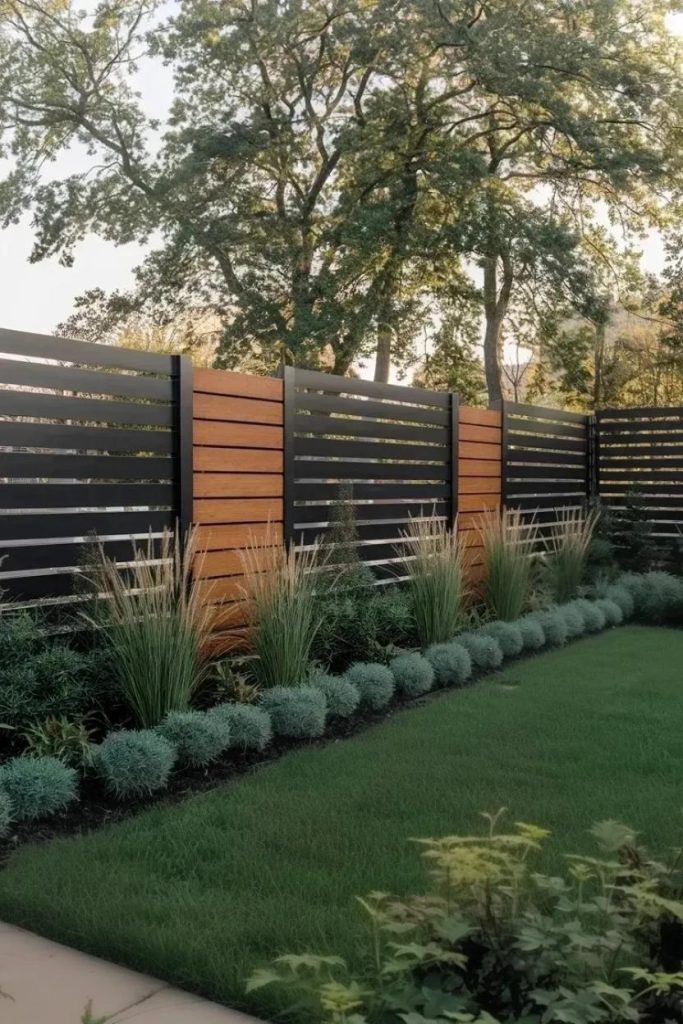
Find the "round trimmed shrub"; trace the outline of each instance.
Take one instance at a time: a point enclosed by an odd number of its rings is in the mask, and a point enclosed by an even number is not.
[[[558,610],[564,619],[567,627],[567,639],[572,639],[582,636],[586,630],[584,618],[580,610],[575,606],[574,602],[558,606]]]
[[[298,739],[317,738],[324,733],[327,709],[324,693],[312,686],[291,687],[277,686],[264,691],[261,701],[263,709],[269,714],[275,733],[280,736]]]
[[[0,787],[8,799],[12,817],[17,821],[30,821],[48,816],[62,810],[77,799],[77,778],[75,770],[53,756],[42,757],[17,757],[0,766]]]
[[[347,718],[353,715],[358,709],[360,702],[360,694],[358,688],[346,678],[328,674],[320,673],[312,677],[310,684],[321,691],[325,698],[328,715],[332,717]]]
[[[494,621],[483,625],[478,632],[494,637],[500,646],[504,657],[515,657],[521,653],[524,645],[521,631],[516,623],[501,621]]]
[[[546,638],[544,630],[538,618],[533,615],[528,615],[523,617],[516,622],[521,634],[524,648],[526,650],[540,650],[546,645]]]
[[[583,620],[585,631],[589,633],[594,633],[599,632],[606,627],[606,617],[604,612],[599,606],[597,602],[584,599],[577,599],[573,603]]]
[[[634,594],[636,615],[645,621],[655,623],[679,618],[683,613],[683,580],[665,572],[658,571],[647,573],[642,576],[640,590]]]
[[[394,694],[395,686],[393,672],[387,667],[378,663],[368,663],[360,662],[351,666],[347,671],[345,678],[355,686],[360,694],[361,704],[374,710],[380,710],[388,706]]]
[[[230,728],[227,722],[200,711],[193,710],[182,712],[169,712],[155,730],[175,747],[178,764],[193,767],[205,767],[217,759],[230,745]]]
[[[498,642],[493,636],[480,633],[467,632],[457,636],[457,643],[463,646],[468,651],[473,665],[484,670],[497,669],[503,662],[503,652]]]
[[[152,730],[119,730],[109,734],[94,752],[94,764],[108,791],[119,800],[147,796],[166,787],[176,759],[176,749],[165,737]]]
[[[433,667],[437,683],[444,686],[453,685],[461,685],[469,679],[472,673],[472,663],[470,655],[465,647],[456,642],[441,644],[433,644],[425,651],[425,656]]]
[[[559,647],[564,645],[568,638],[568,632],[567,623],[565,618],[558,608],[554,608],[532,613],[532,617],[536,618],[542,628],[545,638],[546,645],[552,647]]]
[[[260,707],[252,705],[239,703],[222,703],[206,711],[207,716],[226,724],[230,732],[230,747],[234,749],[262,751],[271,741],[273,729],[269,714]]]
[[[596,606],[600,608],[604,615],[608,626],[616,626],[621,624],[624,619],[624,614],[619,604],[615,601],[609,598],[600,598],[595,601]]]
[[[634,614],[635,606],[633,597],[627,588],[619,583],[616,583],[606,588],[602,596],[614,602],[620,607],[624,619],[628,619]]]
[[[408,653],[396,657],[391,661],[389,666],[399,691],[407,697],[417,697],[431,690],[434,684],[435,678],[434,670],[430,662],[424,657],[417,653]]]
[[[12,819],[12,810],[9,797],[4,790],[0,790],[0,838],[5,837],[9,832]]]

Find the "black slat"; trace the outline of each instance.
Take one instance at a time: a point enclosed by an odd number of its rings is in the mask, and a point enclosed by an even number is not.
[[[597,419],[601,422],[613,420],[634,420],[655,418],[662,417],[683,417],[683,406],[681,407],[637,407],[618,409],[601,410],[596,413]]]
[[[448,484],[373,484],[359,483],[354,486],[354,499],[394,499],[403,498],[415,501],[429,501],[443,499],[449,496],[450,490]],[[300,501],[307,501],[336,500],[339,493],[339,483],[305,483],[296,485],[296,499]]]
[[[171,402],[173,383],[171,378],[148,377],[130,374],[109,373],[102,371],[95,371],[37,363],[0,359],[0,383],[50,389],[57,391],[81,392],[87,395],[101,394]]]
[[[512,403],[508,402],[505,407],[506,413],[510,416],[524,416],[536,420],[587,424],[589,418],[587,414],[517,403]]]
[[[638,487],[642,484],[670,481],[672,484],[681,479],[681,471],[675,468],[662,470],[630,468],[616,469],[612,466],[603,466],[600,471],[603,481],[607,483],[622,481],[630,482],[631,486]]]
[[[33,576],[22,576],[0,580],[0,585],[5,599],[16,601],[54,598],[55,597],[70,596],[75,593],[74,574],[70,573],[49,573]]]
[[[58,424],[42,424],[7,421],[1,421],[0,426],[0,446],[111,451],[146,451],[164,454],[169,454],[173,451],[174,441],[173,431],[120,429],[106,427],[74,426]]]
[[[665,442],[680,443],[683,439],[683,420],[664,420],[641,425],[628,421],[617,424],[601,424],[600,429],[601,442],[605,444],[617,443],[621,444],[639,442],[650,442],[654,439]]]
[[[585,465],[567,465],[558,467],[545,465],[539,466],[524,464],[526,465],[508,464],[508,480],[510,487],[514,490],[514,481],[518,479],[559,480],[579,480],[587,484],[587,474]]]
[[[68,544],[49,544],[9,547],[5,549],[6,558],[2,564],[2,572],[8,573],[47,568],[67,568],[83,566],[86,556],[92,555],[94,546],[100,546],[95,540]],[[147,553],[148,547],[147,539],[134,542],[130,540],[103,542],[102,546],[107,557],[119,561],[133,561],[135,548]],[[152,538],[152,555],[158,557],[162,540]],[[0,589],[3,582],[0,578]]]
[[[449,421],[449,410],[431,409],[393,403],[376,401],[363,398],[348,398],[325,394],[296,392],[296,411],[305,410],[315,413],[321,413],[332,416],[358,416],[366,419],[429,424],[440,426],[447,426]]]
[[[428,517],[433,514],[444,519],[447,514],[447,505],[445,501],[428,501],[407,502],[402,504],[388,503],[371,503],[354,505],[357,522],[370,521],[385,521],[397,525],[397,530],[410,521],[411,517]],[[297,527],[307,523],[328,522],[333,514],[333,505],[312,504],[304,506],[295,506],[293,513],[293,520]]]
[[[296,458],[293,465],[293,472],[296,482],[313,479],[353,481],[357,479],[388,480],[444,481],[450,478],[450,467],[445,465],[417,466],[393,462],[389,463],[377,460],[369,463],[350,463],[346,461],[300,460]]]
[[[109,535],[121,536],[174,529],[174,513],[167,511],[118,512],[95,511],[91,512],[63,513],[7,514],[0,515],[0,542],[9,540],[81,537],[93,533],[101,537]],[[3,488],[0,484],[0,497]]]
[[[585,458],[583,452],[532,451],[516,449],[508,449],[507,456],[507,465],[511,473],[520,465],[529,466],[541,466],[544,472],[550,472],[551,467],[585,468]]]
[[[362,379],[341,377],[314,371],[296,369],[296,389],[307,388],[334,393],[366,395],[373,398],[385,398],[391,401],[403,401],[446,409],[449,405],[449,396],[445,393],[398,385],[383,384]]]
[[[563,500],[559,500],[559,496],[549,495],[546,500],[537,496],[518,496],[509,500],[508,507],[515,507],[532,512],[538,510],[538,512],[551,509],[555,510],[556,514],[562,508],[582,507],[585,503],[585,496],[571,494],[567,494]]]
[[[421,442],[433,442],[443,445],[448,443],[449,432],[447,427],[431,427],[357,420],[345,418],[299,414],[294,417],[294,429],[296,434],[308,434],[331,435],[343,437],[361,437],[370,439],[385,438],[399,441],[410,440]]]
[[[77,509],[90,507],[151,506],[164,506],[173,504],[174,488],[169,484],[88,484],[77,483],[73,484],[0,484],[0,509],[22,508],[26,509],[67,507]]]
[[[385,540],[396,542],[396,538],[400,536],[401,532],[409,529],[410,519],[384,524],[362,525],[357,527],[358,535],[361,540]],[[298,532],[303,534],[303,544],[310,544],[319,537],[324,539],[331,528],[331,524],[326,527],[301,531]],[[447,518],[443,517],[441,521],[445,523]]]
[[[363,459],[399,459],[404,461],[437,462],[447,463],[449,459],[449,448],[444,445],[407,444],[391,443],[387,440],[378,442],[366,441],[343,440],[335,438],[297,437],[295,441],[294,450],[295,457],[306,456],[319,458],[328,456],[350,460]]]
[[[661,509],[675,509],[679,510],[683,517],[683,500],[680,495],[675,496],[671,495],[644,495],[640,506],[643,511],[652,512]],[[621,491],[614,493],[606,493],[603,495],[604,501],[612,506],[624,507],[624,500],[628,492]]]
[[[683,468],[683,458],[679,457],[671,458],[666,458],[654,456],[640,457],[633,457],[629,455],[622,458],[603,457],[599,463],[601,472],[617,472],[644,469],[649,470],[661,469],[672,470],[680,473]]]
[[[601,443],[600,456],[601,461],[619,457],[634,458],[675,457],[683,458],[683,443],[667,445],[656,443],[655,444],[637,445],[631,444],[623,446],[606,446]]]
[[[553,495],[581,494],[585,495],[586,487],[584,481],[555,481],[551,479],[547,479],[540,481],[509,481],[508,492],[509,498],[514,501],[517,495],[523,495],[538,494],[543,498]]]
[[[90,365],[171,375],[172,371],[172,357],[168,355],[135,351],[112,346],[69,339],[54,336],[0,329],[0,354],[15,354],[27,357],[59,360]]]
[[[531,436],[510,431],[508,437],[508,452],[511,446],[518,449],[517,453],[510,452],[511,457],[518,458],[521,452],[528,453],[531,461],[532,453],[530,449],[554,450],[565,453],[570,452],[577,452],[577,463],[585,458],[586,442],[580,440],[550,437],[535,435]]]
[[[135,426],[150,426],[173,427],[173,407],[169,404],[156,404],[136,402],[121,402],[104,398],[90,399],[75,398],[38,392],[0,389],[0,414],[4,416],[19,416],[40,419],[75,420]]]
[[[171,480],[174,475],[174,460],[169,457],[142,456],[37,454],[0,451],[0,478],[5,477],[17,479],[36,478],[59,479],[75,478],[81,481],[92,480],[129,480],[148,481]]]
[[[587,436],[587,431],[585,427],[568,424],[560,424],[549,421],[534,422],[510,416],[508,420],[508,429],[519,434],[526,433],[529,437],[546,436],[571,439],[578,439],[584,442]]]

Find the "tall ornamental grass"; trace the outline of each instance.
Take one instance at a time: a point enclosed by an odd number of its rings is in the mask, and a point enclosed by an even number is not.
[[[457,528],[449,529],[444,521],[435,517],[412,519],[408,530],[403,532],[404,541],[401,546],[401,554],[415,557],[410,563],[410,579],[409,586],[415,623],[420,642],[423,647],[452,640],[462,622],[463,606],[466,594],[465,577],[465,549],[458,537]]]
[[[496,620],[511,621],[518,619],[525,609],[531,593],[534,553],[538,530],[534,521],[526,522],[520,509],[503,509],[502,514],[493,509],[481,518],[478,529],[482,544],[485,569],[483,588],[483,599]]]
[[[255,668],[261,685],[265,687],[303,685],[306,681],[310,664],[312,646],[322,622],[323,604],[315,589],[318,570],[324,567],[318,543],[298,552],[293,545],[285,548],[268,530],[262,539],[252,541],[240,554],[247,583],[243,590],[247,605],[251,644],[257,657]]]
[[[97,595],[94,613],[88,616],[90,623],[103,629],[111,649],[111,661],[123,697],[141,727],[155,727],[169,712],[186,710],[196,689],[202,680],[205,666],[204,652],[211,628],[211,612],[197,575],[192,570],[198,559],[196,529],[189,532],[183,545],[178,536],[165,531],[157,552],[151,537],[143,548],[134,542],[130,560],[124,567],[109,559],[101,546],[96,551],[90,571]]]
[[[576,597],[585,573],[590,545],[599,515],[598,510],[594,509],[587,512],[579,508],[566,508],[559,512],[556,524],[548,537],[546,563],[548,585],[554,601],[560,604],[565,603]]]

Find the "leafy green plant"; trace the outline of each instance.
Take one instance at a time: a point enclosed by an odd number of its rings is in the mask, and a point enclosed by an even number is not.
[[[635,609],[635,601],[629,589],[617,581],[617,582],[607,585],[598,585],[595,589],[595,593],[597,597],[607,599],[615,602],[621,610],[625,620],[633,616]]]
[[[399,553],[410,558],[410,579],[408,585],[419,642],[421,646],[448,641],[456,632],[461,622],[466,589],[466,551],[456,527],[450,530],[443,519],[433,516],[412,519],[407,531],[402,532],[404,539]]]
[[[520,509],[503,509],[502,514],[494,509],[482,517],[478,529],[483,547],[485,571],[483,594],[485,604],[497,619],[511,621],[520,617],[530,599],[538,530],[534,520],[528,521]]]
[[[5,790],[0,788],[0,839],[5,837],[9,833],[12,820],[12,808],[9,796]]]
[[[317,688],[310,686],[289,687],[277,686],[264,691],[262,698],[263,707],[270,717],[274,731],[279,736],[298,739],[317,738],[324,733],[327,714],[327,708],[324,694]]]
[[[614,600],[610,598],[597,598],[595,602],[596,606],[603,612],[607,625],[612,626],[619,626],[624,620],[624,614],[620,605]]]
[[[17,757],[0,765],[0,788],[9,799],[12,817],[17,821],[33,820],[49,816],[62,810],[78,798],[76,772],[55,757]]]
[[[88,767],[92,760],[92,730],[88,729],[84,721],[74,721],[63,715],[49,717],[30,726],[23,734],[27,753],[32,756],[52,756],[73,767],[80,768]]]
[[[534,651],[542,649],[546,643],[546,637],[541,623],[536,616],[529,614],[519,619],[516,623],[521,633],[524,649]]]
[[[619,578],[619,584],[627,589],[634,601],[634,614],[640,620],[652,623],[661,623],[667,621],[681,621],[683,617],[683,580],[665,572],[651,572],[643,574],[625,574]]]
[[[187,711],[185,712],[170,712],[156,728],[157,732],[172,744],[176,752],[178,765],[194,767],[205,767],[217,760],[230,744],[231,737],[229,724],[225,720],[201,711]]]
[[[565,604],[557,606],[557,611],[563,618],[565,622],[567,630],[567,639],[574,639],[583,635],[586,631],[586,626],[583,614],[576,605],[574,601]]]
[[[484,670],[497,669],[503,662],[503,652],[497,640],[492,636],[480,633],[466,632],[457,635],[457,643],[462,646],[468,651],[473,665]]]
[[[552,598],[560,604],[567,602],[576,597],[585,575],[591,541],[598,520],[599,512],[594,508],[587,511],[576,508],[561,508],[557,514],[557,520],[547,539],[546,572],[547,581]]]
[[[479,632],[493,637],[499,644],[505,658],[518,656],[523,650],[524,643],[521,631],[517,623],[501,621],[494,621],[485,624],[480,628]]]
[[[262,750],[272,741],[272,724],[269,714],[260,707],[248,704],[230,703],[224,703],[209,709],[206,713],[208,717],[216,719],[227,724],[230,731],[230,747],[239,750]]]
[[[396,687],[400,693],[408,697],[417,697],[431,690],[434,684],[435,678],[434,670],[430,662],[418,653],[408,653],[397,656],[391,660],[389,667],[393,675]]]
[[[166,787],[176,759],[176,749],[166,738],[151,730],[119,730],[109,734],[94,752],[94,764],[108,791],[119,800],[148,796]]]
[[[357,687],[346,678],[331,675],[321,672],[313,673],[309,681],[310,685],[320,690],[324,695],[329,717],[346,718],[351,717],[357,710],[360,703],[360,693]]]
[[[245,669],[252,659],[246,656],[226,658],[212,664],[207,672],[213,685],[213,697],[220,702],[231,701],[244,704],[252,704],[258,701],[260,694],[260,686],[250,679]]]
[[[585,629],[587,633],[599,632],[606,627],[606,617],[604,612],[598,602],[592,601],[582,598],[573,602],[573,605],[582,617]]]
[[[613,512],[611,516],[611,536],[614,544],[617,561],[622,569],[631,572],[645,573],[651,570],[658,557],[657,545],[653,535],[652,510],[648,508],[648,500],[636,486],[629,490],[624,497],[623,508]]]
[[[353,977],[343,958],[305,953],[285,955],[252,974],[247,991],[275,985],[285,990],[298,1013],[325,1024],[440,1024],[450,1020],[466,1024],[493,1024],[497,1021],[523,1021],[539,1024],[634,1024],[673,1019],[683,985],[679,944],[683,917],[679,853],[670,865],[656,862],[637,846],[634,833],[615,822],[602,822],[591,831],[600,849],[597,856],[570,856],[561,878],[538,872],[535,860],[549,832],[522,822],[506,833],[497,832],[499,814],[486,816],[490,825],[483,835],[418,840],[429,875],[428,891],[408,900],[377,891],[359,901],[369,925],[367,969]]]
[[[543,631],[546,645],[552,647],[558,647],[564,645],[569,637],[569,633],[566,620],[561,611],[557,608],[543,610],[530,614],[529,617],[537,620]]]
[[[206,644],[211,632],[211,613],[197,568],[201,560],[197,550],[197,532],[193,529],[182,544],[178,535],[164,534],[157,552],[151,536],[146,547],[133,546],[130,568],[125,572],[100,549],[93,565],[91,582],[99,596],[94,611],[87,616],[89,623],[102,628],[112,649],[117,681],[124,699],[139,724],[146,727],[157,725],[168,712],[187,709],[204,675]]]
[[[349,668],[346,674],[346,679],[356,687],[360,695],[361,705],[379,711],[389,705],[394,695],[395,685],[394,677],[390,669],[384,665],[372,663],[356,663]]]
[[[472,662],[469,654],[465,647],[456,642],[444,644],[435,644],[426,649],[425,656],[432,666],[434,670],[436,682],[441,686],[462,685],[469,679],[472,673]]]

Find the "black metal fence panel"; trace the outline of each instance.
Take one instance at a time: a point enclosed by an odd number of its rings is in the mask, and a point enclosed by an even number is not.
[[[405,576],[409,546],[403,547],[403,535],[414,517],[433,515],[452,523],[457,505],[457,460],[457,396],[409,387],[384,384],[289,368],[285,369],[285,536],[302,547],[327,534],[334,519],[334,505],[341,500],[353,505],[360,541],[359,554],[381,580]]]
[[[189,427],[181,424],[182,403],[187,403],[189,362],[185,359],[54,337],[0,330],[0,556],[0,591],[15,601],[48,601],[71,598],[78,593],[78,581],[94,541],[100,541],[110,556],[124,561],[132,556],[132,538],[159,537],[164,529],[172,529],[179,515],[184,529],[189,525],[188,494],[191,500],[191,383],[189,391],[189,410],[183,410]]]

